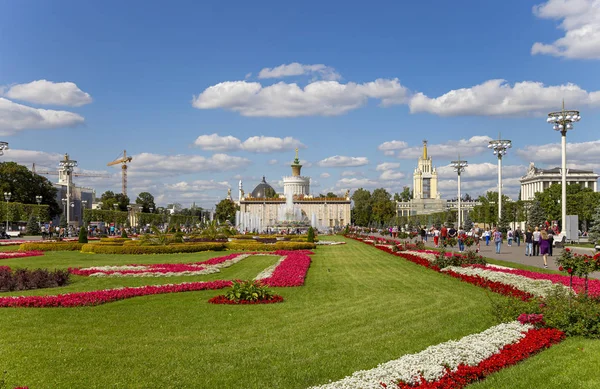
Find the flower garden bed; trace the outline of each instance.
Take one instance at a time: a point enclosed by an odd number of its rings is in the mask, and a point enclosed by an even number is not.
[[[279,295],[272,295],[271,298],[258,300],[257,301],[241,300],[238,301],[232,300],[223,295],[218,295],[208,300],[209,303],[214,304],[239,305],[249,305],[264,304],[268,304],[279,303],[284,301],[283,297]]]
[[[0,259],[8,259],[19,258],[44,255],[44,251],[28,251],[22,252],[16,251],[18,252],[1,252],[0,255]]]

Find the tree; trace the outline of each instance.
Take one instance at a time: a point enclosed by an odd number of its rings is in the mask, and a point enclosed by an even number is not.
[[[145,213],[150,213],[150,208],[154,209],[155,211],[156,207],[154,200],[154,196],[148,192],[141,192],[137,197],[135,201],[135,203],[142,206],[142,212]]]
[[[600,240],[600,204],[595,210],[591,223],[590,222],[591,225],[588,231],[589,241],[594,244],[598,243]]]
[[[62,213],[61,207],[56,200],[57,190],[48,179],[39,175],[33,173],[25,167],[14,162],[4,162],[0,164],[0,193],[11,192],[11,202],[16,202],[26,204],[36,204],[36,196],[42,196],[42,200],[41,204],[48,205],[48,211],[50,219]]]
[[[27,235],[39,235],[41,232],[39,222],[36,216],[35,215],[31,215],[26,226],[26,231]]]
[[[224,222],[228,221],[233,224],[235,221],[235,215],[237,210],[239,209],[233,201],[228,199],[223,199],[216,205],[215,214],[215,218],[220,222]]]
[[[81,226],[79,231],[78,242],[79,243],[88,243],[88,240],[86,228],[83,226]]]
[[[352,198],[353,203],[354,201],[354,206],[351,213],[352,217],[352,223],[356,225],[365,227],[369,225],[371,221],[371,215],[372,211],[371,202],[371,193],[367,190],[360,188],[353,193]]]
[[[64,228],[68,227],[67,226],[67,223],[66,216],[63,212],[63,214],[61,214],[59,222],[59,227]]]
[[[413,192],[408,186],[404,186],[402,191],[399,196],[402,202],[407,202],[411,200],[413,196]]]
[[[547,215],[545,211],[541,205],[539,200],[535,199],[532,203],[528,215],[529,219],[528,220],[528,224],[533,227],[542,225],[547,219]]]
[[[127,207],[130,203],[129,198],[121,193],[116,194],[111,191],[107,191],[102,194],[100,199],[102,204],[100,208],[103,210],[118,210],[124,212],[128,210]],[[118,206],[115,209],[115,204]]]
[[[466,231],[470,230],[473,227],[474,223],[472,219],[471,218],[471,214],[470,212],[466,212],[465,215],[463,222],[463,226]]]
[[[312,226],[308,228],[307,235],[307,242],[313,243],[315,238],[314,230]]]
[[[339,197],[339,196],[332,192],[328,192],[326,195],[327,198],[335,198]]]
[[[391,198],[390,194],[383,188],[379,188],[374,190],[371,196],[372,220],[382,225],[390,220],[396,214],[396,210],[395,203]]]

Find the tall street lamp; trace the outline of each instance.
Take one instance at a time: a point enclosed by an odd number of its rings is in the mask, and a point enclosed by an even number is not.
[[[566,177],[567,173],[566,160],[566,137],[567,131],[573,129],[573,123],[578,122],[581,118],[578,110],[565,110],[564,105],[564,99],[563,101],[562,111],[548,113],[547,122],[553,124],[553,130],[561,132],[562,159],[561,174],[562,183],[561,194],[561,231],[566,231],[566,207],[567,203],[566,198]]]
[[[9,200],[10,201],[12,194],[11,192],[4,192],[4,198],[6,202],[6,233],[8,233],[9,227],[8,205]]]
[[[38,216],[37,214],[38,219],[38,223],[41,228],[42,221],[41,223],[40,212],[40,211],[39,207],[42,201],[42,196],[40,195],[36,195],[35,198],[38,205],[38,212],[37,210]]]
[[[461,201],[461,174],[465,169],[468,165],[467,161],[461,160],[459,155],[457,160],[451,162],[451,164],[457,173],[458,177],[458,227],[460,228],[462,225]]]
[[[88,201],[86,200],[81,200],[81,225],[84,225],[84,211],[87,205]]]
[[[73,169],[77,166],[77,161],[70,159],[66,153],[63,160],[59,162],[59,166],[67,176],[67,182],[66,205],[66,211],[67,227],[67,231],[70,224],[70,211],[71,205],[70,207],[72,177],[72,173]]]
[[[0,156],[3,155],[5,150],[9,149],[8,144],[8,142],[0,141]]]
[[[508,149],[512,147],[512,140],[505,140],[499,139],[497,140],[493,140],[489,142],[488,147],[493,150],[493,154],[498,156],[498,225],[501,219],[502,213],[502,157],[506,154]]]

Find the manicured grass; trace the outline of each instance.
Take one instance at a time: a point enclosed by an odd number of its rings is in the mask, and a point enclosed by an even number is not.
[[[489,301],[484,290],[421,267],[358,242],[348,240],[346,245],[317,249],[304,287],[273,289],[286,298],[283,304],[249,306],[208,305],[207,300],[223,291],[207,291],[140,297],[95,307],[47,309],[0,309],[0,367],[8,371],[9,385],[28,385],[32,388],[162,388],[175,387],[212,388],[303,388],[341,378],[359,369],[371,368],[382,362],[422,350],[428,346],[481,331],[495,324],[488,308]],[[142,256],[106,256],[75,253],[53,253],[37,259],[6,260],[6,264],[37,267],[43,264],[59,267],[134,263],[189,262],[227,254],[220,252],[188,255]],[[68,290],[88,290],[93,287],[112,287],[133,282],[180,282],[173,279],[111,279],[91,280],[78,277],[70,287],[35,292],[42,294],[52,294]],[[253,277],[278,258],[257,256],[242,261],[212,278]]]

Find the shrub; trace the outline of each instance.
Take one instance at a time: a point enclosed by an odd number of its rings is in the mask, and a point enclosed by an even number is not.
[[[17,269],[13,271],[7,266],[0,267],[0,292],[19,290],[37,289],[64,286],[69,282],[70,273],[66,270],[61,270],[49,271],[45,269],[27,270],[29,269]]]
[[[26,251],[79,251],[84,244],[77,242],[32,242],[30,243],[24,243],[19,246],[19,251],[23,252]]]
[[[266,251],[289,250],[302,250],[306,249],[308,250],[317,248],[314,243],[293,242],[289,242],[279,241],[274,244],[266,244],[245,242],[234,242],[226,242],[225,247],[229,250],[252,251]]]
[[[78,243],[88,243],[88,240],[86,228],[83,226],[81,226],[80,229],[79,234]]]
[[[131,240],[132,239],[126,238],[114,238],[102,237],[100,240],[100,242],[121,243]]]
[[[128,238],[127,234],[124,228],[121,232],[121,238],[125,238],[124,239]]]
[[[27,235],[40,235],[41,231],[39,223],[37,218],[35,215],[31,215],[26,226],[26,231]]]
[[[313,243],[315,240],[315,236],[313,227],[309,227],[307,234],[307,242]]]
[[[206,251],[220,251],[224,249],[224,245],[221,243],[208,243],[175,244],[155,246],[153,245],[148,246],[128,244],[126,245],[109,245],[89,243],[84,245],[81,249],[81,251],[87,253],[110,254],[161,254],[184,253],[188,253]]]
[[[472,250],[467,250],[464,255],[458,254],[447,255],[443,247],[437,255],[435,260],[433,264],[441,269],[450,266],[459,266],[476,264],[483,265],[487,264],[484,258],[476,253]]]
[[[237,302],[242,301],[257,301],[270,299],[273,295],[266,287],[256,280],[242,281],[238,280],[232,282],[232,289],[226,292],[225,296],[230,300]]]

